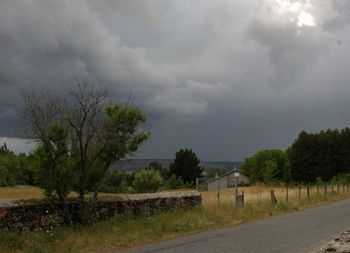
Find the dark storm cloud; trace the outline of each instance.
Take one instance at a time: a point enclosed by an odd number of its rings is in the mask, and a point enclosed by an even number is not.
[[[301,129],[315,130],[327,127],[344,127],[346,115],[349,73],[348,48],[350,36],[349,25],[349,5],[343,1],[289,0],[212,1],[180,0],[169,1],[151,0],[147,1],[127,0],[112,1],[78,0],[73,1],[33,0],[3,0],[0,4],[0,136],[13,136],[20,123],[17,111],[21,90],[36,85],[58,89],[72,85],[74,78],[88,74],[100,87],[107,88],[117,97],[123,99],[132,94],[135,103],[140,105],[152,116],[147,126],[151,128],[152,137],[140,156],[153,157],[169,157],[181,146],[193,147],[203,159],[240,159],[264,147],[286,147]]]

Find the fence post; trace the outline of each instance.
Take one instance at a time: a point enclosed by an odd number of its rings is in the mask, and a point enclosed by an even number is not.
[[[310,185],[307,185],[307,197],[309,200],[310,196]]]
[[[277,200],[274,193],[274,190],[271,190],[271,205],[274,206],[277,204]]]
[[[299,191],[297,192],[299,193],[298,198],[299,196],[299,202],[301,199],[301,187],[299,183],[298,188]]]
[[[317,193],[318,197],[320,194],[319,189],[319,185],[317,183]]]
[[[218,188],[217,193],[217,206],[219,209],[220,197],[220,181],[218,176],[217,179],[217,185],[218,183],[217,188]]]
[[[236,206],[244,206],[244,191],[242,191],[242,194],[237,195],[236,200],[235,202]]]
[[[327,184],[325,183],[324,187],[325,191],[325,195],[327,195]]]

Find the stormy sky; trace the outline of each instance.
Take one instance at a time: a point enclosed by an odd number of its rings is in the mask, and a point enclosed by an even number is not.
[[[115,97],[122,100],[132,95],[134,103],[142,107],[151,118],[144,127],[150,130],[151,138],[143,147],[137,158],[172,158],[179,148],[192,148],[202,160],[241,160],[261,149],[270,148],[288,148],[301,130],[314,131],[330,128],[342,128],[350,125],[350,1],[344,0],[111,0],[0,0],[0,137],[0,142],[5,141],[16,151],[28,150],[28,146],[15,137],[21,126],[18,110],[21,90],[34,86],[42,86],[56,89],[73,85],[75,77],[90,76],[98,87],[108,88]]]

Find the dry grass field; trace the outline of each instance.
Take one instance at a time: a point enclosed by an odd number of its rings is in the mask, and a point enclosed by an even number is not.
[[[300,202],[307,201],[311,201],[320,200],[326,196],[333,194],[333,195],[338,193],[338,189],[336,185],[332,186],[328,185],[326,194],[324,186],[313,186],[309,187],[309,198],[307,192],[307,186],[301,186],[299,191],[299,186],[288,187],[288,204],[287,201],[287,191],[286,187],[282,186],[277,187],[260,185],[254,185],[256,186],[244,187],[239,187],[239,194],[243,194],[241,193],[244,192],[244,199],[246,204],[253,206],[258,206],[265,203],[271,203],[271,190],[274,190],[275,197],[279,203],[283,204],[294,205],[298,206]],[[229,189],[220,190],[219,195],[219,204],[226,205],[234,205],[234,200],[235,188],[227,188]],[[202,194],[204,207],[217,207],[218,197],[217,199],[218,191],[210,191],[208,192],[203,192]],[[348,188],[345,186],[339,186],[339,194],[345,194],[348,192]]]
[[[44,193],[43,192],[40,188],[31,186],[16,186],[14,187],[0,187],[0,199],[17,199],[38,198],[42,198],[44,197]]]
[[[3,199],[24,199],[41,198],[45,198],[44,191],[38,187],[32,186],[18,185],[20,186],[10,187],[0,187],[0,200]],[[69,194],[70,197],[74,197],[78,196],[78,194],[74,192],[73,192]],[[104,196],[112,195],[114,194],[108,193],[102,193],[99,195]]]
[[[315,206],[325,203],[350,197],[350,192],[340,187],[338,195],[336,186],[332,194],[330,186],[326,195],[323,188],[319,190],[319,196],[315,186],[310,191],[310,195],[308,199],[306,188],[301,189],[301,196],[299,200],[299,188],[289,188],[289,200],[287,205],[284,187],[266,187],[262,185],[240,188],[240,192],[244,190],[245,206],[235,206],[233,203],[234,189],[228,189],[220,191],[220,205],[217,207],[217,191],[203,192],[203,204],[201,208],[182,210],[173,210],[158,213],[152,216],[143,216],[131,219],[123,218],[112,218],[96,224],[80,226],[69,228],[57,228],[47,231],[28,232],[21,234],[12,233],[0,230],[0,252],[27,253],[55,253],[96,252],[101,253],[121,249],[154,241],[171,238],[204,230],[237,224],[262,218]],[[41,190],[34,187],[20,186],[15,188],[0,188],[0,198],[30,198],[43,196]],[[278,204],[271,206],[271,188],[275,191]]]

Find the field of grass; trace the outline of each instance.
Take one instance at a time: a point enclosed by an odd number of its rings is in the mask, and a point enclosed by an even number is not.
[[[38,198],[42,198],[44,197],[44,193],[43,192],[40,188],[31,186],[16,186],[14,187],[0,187],[0,199],[17,199]]]
[[[41,198],[45,198],[44,191],[38,187],[33,186],[19,185],[20,186],[10,187],[0,187],[0,200],[3,199],[22,199]],[[78,195],[77,193],[73,192],[68,195],[71,197],[77,197]],[[108,193],[101,193],[100,196],[105,196],[112,195],[114,194]],[[89,193],[86,195],[89,196]]]
[[[220,191],[220,204],[217,208],[217,192],[203,192],[203,207],[187,210],[176,210],[158,213],[152,216],[144,216],[133,219],[112,218],[101,223],[71,228],[55,228],[49,231],[26,232],[21,235],[4,231],[0,232],[0,252],[32,253],[59,252],[107,252],[112,249],[117,250],[158,240],[165,239],[209,229],[232,225],[240,223],[315,206],[325,203],[350,197],[350,192],[341,188],[338,195],[336,187],[333,194],[329,187],[327,196],[320,187],[319,196],[315,187],[310,190],[310,197],[307,199],[307,193],[305,188],[301,190],[301,197],[299,201],[299,188],[289,189],[288,203],[286,203],[285,187],[274,188],[278,202],[277,206],[271,206],[270,195],[271,187],[257,186],[243,188],[245,196],[245,203],[244,207],[238,207],[233,204],[233,188]],[[34,196],[38,189],[34,188],[27,188],[28,192],[26,196]],[[1,192],[8,192],[8,188],[0,190],[0,196],[9,196]],[[18,188],[22,190],[26,188]]]

